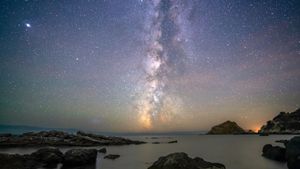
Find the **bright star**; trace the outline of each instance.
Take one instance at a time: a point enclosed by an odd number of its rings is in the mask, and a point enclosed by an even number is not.
[[[25,25],[27,28],[31,28],[31,24],[27,23]]]

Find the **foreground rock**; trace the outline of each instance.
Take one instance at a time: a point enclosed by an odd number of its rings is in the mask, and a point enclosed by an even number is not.
[[[74,149],[67,151],[64,156],[64,160],[63,165],[66,166],[75,166],[82,165],[95,164],[97,156],[97,150],[95,149]]]
[[[287,143],[286,148],[286,154],[287,164],[289,169],[299,169],[300,167],[300,136],[298,136],[293,138]]]
[[[227,121],[223,123],[215,126],[213,127],[212,128],[207,134],[246,134],[246,133],[241,127],[237,125],[237,123],[231,121]]]
[[[223,164],[207,162],[202,159],[198,157],[197,157],[193,159],[189,157],[188,156],[186,153],[175,153],[162,157],[161,157],[151,166],[147,169],[211,169],[209,168],[218,169],[225,169],[225,167]]]
[[[262,156],[267,157],[265,158],[271,159],[276,161],[280,161],[282,162],[286,161],[285,156],[286,151],[285,148],[277,146],[273,146],[270,144],[268,144],[263,147],[263,152]]]
[[[290,140],[280,140],[275,142],[283,143],[284,144],[286,148],[281,147],[277,146],[273,146],[270,144],[265,145],[263,148],[263,156],[272,160],[280,161],[283,162],[287,161],[287,165],[289,169],[299,169],[300,167],[300,136],[295,136],[297,137],[294,137]]]
[[[64,158],[63,154],[59,149],[55,148],[43,148],[31,154],[31,156],[34,160],[35,161],[40,162],[38,163],[43,163],[45,167],[56,167],[58,163],[59,163],[63,162]]]
[[[109,159],[114,160],[120,157],[120,155],[110,154],[106,156],[105,155],[104,159]]]
[[[109,137],[98,135],[81,132],[77,132],[76,134],[70,134],[65,132],[57,131],[40,131],[42,132],[35,133],[31,132],[20,135],[14,135],[8,134],[0,135],[0,147],[17,147],[40,146],[91,146],[114,145],[121,145],[138,144],[142,144],[146,142],[131,140],[119,137]]]
[[[102,148],[97,151],[100,153],[104,153],[104,155],[107,151],[106,148]]]
[[[45,167],[48,168],[56,168],[57,164],[62,162],[63,160],[63,155],[58,149],[54,148],[43,148],[29,155],[8,154],[0,154],[0,168],[7,169],[33,169]]]
[[[274,134],[300,134],[300,109],[299,109],[294,112],[288,113],[284,112],[280,112],[277,116],[273,118],[273,120],[268,121],[267,124],[263,125],[260,130],[259,133]]]

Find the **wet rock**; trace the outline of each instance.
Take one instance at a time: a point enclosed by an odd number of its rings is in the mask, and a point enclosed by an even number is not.
[[[60,164],[63,160],[63,154],[59,149],[55,148],[42,148],[31,154],[31,157],[36,161],[45,165],[43,166],[50,167],[56,167],[59,162]]]
[[[206,169],[210,168],[217,169],[225,169],[225,166],[222,164],[218,163],[214,163],[208,162],[204,160],[201,158],[197,157],[193,159],[189,157],[188,156],[186,153],[174,153],[167,155],[168,156],[161,157],[151,166],[147,169]]]
[[[64,160],[63,165],[64,167],[69,166],[74,166],[83,165],[94,164],[96,161],[97,154],[97,150],[95,149],[72,149],[68,151],[67,151],[64,156]]]
[[[286,148],[286,154],[287,164],[289,169],[299,169],[300,167],[300,136],[295,136],[297,137],[294,137],[287,143]]]
[[[0,136],[0,147],[26,147],[49,146],[90,146],[113,145],[121,145],[138,144],[142,144],[146,142],[132,140],[124,138],[118,137],[109,137],[81,132],[77,132],[77,135],[59,131],[52,131],[30,132],[20,135],[4,134]]]
[[[33,159],[30,155],[26,155],[12,154],[0,154],[0,168],[7,169],[31,169],[36,168],[38,167],[38,163],[35,161]]]
[[[97,151],[100,153],[106,153],[107,152],[106,148],[102,148]]]
[[[263,147],[263,152],[262,156],[266,157],[267,158],[272,160],[279,161],[283,162],[286,161],[285,156],[286,149],[278,146],[273,146],[270,144],[268,144]]]
[[[120,157],[120,155],[110,154],[106,156],[105,155],[104,159],[109,159],[114,160]]]

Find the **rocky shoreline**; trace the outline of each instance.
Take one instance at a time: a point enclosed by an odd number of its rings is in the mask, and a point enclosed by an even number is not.
[[[35,133],[33,132],[25,133],[20,135],[6,134],[0,134],[0,147],[31,147],[52,146],[56,147],[67,146],[101,146],[118,145],[143,144],[147,142],[145,142],[132,140],[124,138],[118,137],[110,137],[99,135],[87,133],[79,131],[75,134],[72,134],[60,131],[51,131],[43,131]]]
[[[300,167],[300,136],[295,136],[297,137],[294,137],[290,140],[280,140],[276,141],[276,142],[284,144],[284,147],[278,146],[274,146],[270,144],[266,144],[263,148],[262,152],[262,156],[271,160],[273,160],[281,162],[287,162],[287,165],[289,169],[299,169]]]

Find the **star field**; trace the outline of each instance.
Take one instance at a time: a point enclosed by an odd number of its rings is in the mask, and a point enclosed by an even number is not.
[[[135,0],[96,0],[82,1],[2,0],[0,7],[0,123],[73,128],[101,131],[155,131],[206,130],[215,124],[228,120],[237,121],[244,128],[255,129],[281,111],[293,111],[300,107],[300,4],[297,0],[277,1],[242,1],[228,0],[224,1],[194,0],[185,1]]]

